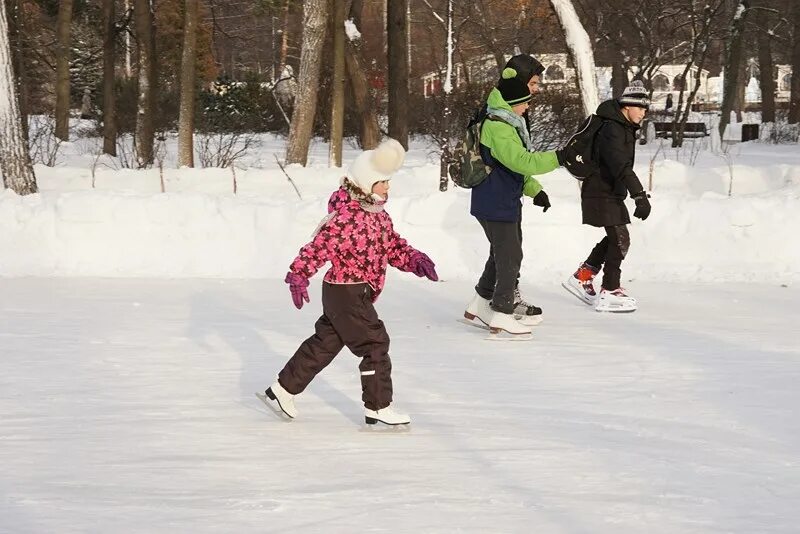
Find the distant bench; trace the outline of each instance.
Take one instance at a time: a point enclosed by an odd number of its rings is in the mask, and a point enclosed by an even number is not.
[[[684,130],[684,137],[702,137],[710,135],[704,122],[686,122]],[[666,138],[672,136],[673,124],[672,122],[653,122],[655,130],[656,138]]]

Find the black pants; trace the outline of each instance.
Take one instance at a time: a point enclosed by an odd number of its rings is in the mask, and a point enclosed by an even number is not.
[[[523,255],[521,243],[521,225],[516,222],[500,222],[488,221],[478,219],[490,243],[489,255],[482,274],[475,288],[476,292],[483,298],[491,300],[491,308],[502,313],[512,313],[514,309],[514,290],[516,289]]]
[[[603,275],[602,288],[611,291],[620,288],[621,266],[622,260],[626,257],[630,244],[630,238],[627,225],[619,225],[615,226],[605,226],[606,236],[594,247],[585,263],[597,269],[603,268]]]
[[[362,389],[362,399],[366,408],[376,410],[387,407],[392,401],[393,390],[391,375],[392,366],[388,351],[390,340],[383,323],[379,318],[371,301],[372,289],[368,284],[331,284],[324,282],[322,290],[323,315],[315,323],[315,334],[304,341],[279,373],[278,380],[282,387],[292,394],[300,394],[318,373],[323,370],[346,345],[354,355],[361,358],[360,366]]]

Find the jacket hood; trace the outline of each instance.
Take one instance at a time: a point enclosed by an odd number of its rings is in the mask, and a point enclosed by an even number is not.
[[[343,185],[342,187],[333,192],[328,202],[328,213],[332,213],[340,209],[350,203],[354,201]]]
[[[508,111],[513,113],[511,106],[504,100],[499,90],[496,87],[491,90],[487,99],[487,103],[488,107],[500,109],[504,109]]]
[[[622,113],[620,103],[615,99],[603,101],[598,107],[596,113],[598,116],[604,119],[614,121],[634,130],[637,130],[641,127],[626,119]]]

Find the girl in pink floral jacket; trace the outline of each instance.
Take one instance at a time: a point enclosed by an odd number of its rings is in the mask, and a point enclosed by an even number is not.
[[[290,418],[295,418],[294,396],[302,392],[316,375],[331,362],[344,346],[361,359],[360,366],[365,419],[368,424],[382,423],[392,425],[411,423],[408,415],[398,413],[390,407],[392,400],[391,362],[388,352],[390,338],[373,305],[382,291],[388,265],[434,281],[438,280],[434,264],[427,255],[413,248],[394,231],[391,218],[383,208],[388,196],[389,180],[402,164],[406,152],[397,141],[389,139],[374,150],[365,151],[356,158],[340,188],[332,194],[328,204],[329,214],[321,223],[311,242],[305,245],[291,264],[285,281],[289,284],[294,304],[298,309],[309,300],[307,289],[311,277],[329,261],[332,265],[324,277],[322,292],[323,315],[315,323],[315,334],[304,341],[278,375],[278,380],[260,397]]]

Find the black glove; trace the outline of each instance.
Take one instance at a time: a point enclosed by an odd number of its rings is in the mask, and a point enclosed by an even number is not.
[[[546,212],[551,206],[548,195],[546,194],[544,190],[542,190],[534,196],[533,200],[533,204],[537,206],[543,207],[543,212]]]
[[[634,216],[642,220],[646,220],[651,212],[651,205],[648,199],[649,195],[645,191],[641,191],[635,195],[632,195],[632,197],[635,201],[636,207],[634,212]]]
[[[563,167],[565,165],[566,159],[565,150],[564,148],[560,148],[555,150],[555,152],[559,165]]]

